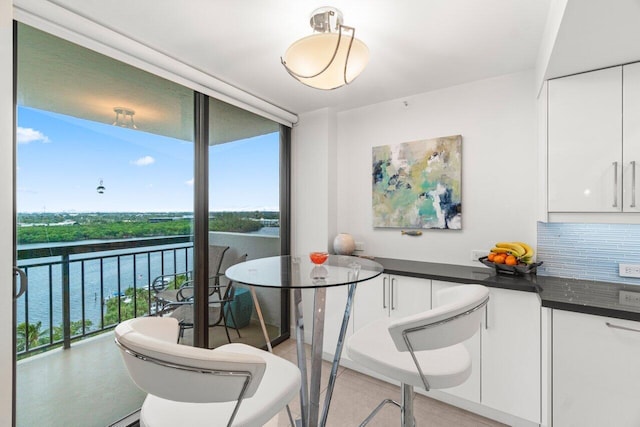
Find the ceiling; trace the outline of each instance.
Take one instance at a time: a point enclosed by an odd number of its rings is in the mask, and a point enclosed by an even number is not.
[[[538,88],[544,79],[640,60],[640,0],[428,0],[333,0],[284,1],[246,0],[234,2],[226,0],[187,0],[182,2],[149,0],[13,0],[15,5],[47,20],[47,12],[37,12],[53,7],[125,37],[125,51],[133,40],[149,48],[294,114],[299,114],[327,107],[340,111],[394,99],[403,99],[417,94],[505,74],[536,68]],[[131,86],[115,88],[99,76],[108,70],[106,63],[90,53],[75,64],[68,63],[44,44],[32,59],[57,65],[58,69],[47,73],[48,83],[67,99],[70,115],[89,114],[88,107],[91,103],[100,104],[101,111],[88,119],[109,122],[115,106],[135,108],[137,120],[159,128],[151,131],[163,134],[182,133],[176,137],[190,139],[190,95],[178,94],[182,100],[178,106],[173,99],[165,102],[147,98],[145,86],[162,85],[161,79],[143,72],[129,79]],[[327,4],[342,10],[345,25],[356,27],[356,35],[368,45],[371,55],[370,62],[360,77],[348,86],[331,91],[312,89],[291,78],[280,63],[280,57],[292,42],[312,33],[308,23],[312,11]],[[95,78],[92,87],[76,79],[82,67]],[[43,91],[32,90],[33,102],[53,102],[35,98]],[[127,94],[138,106],[118,101]],[[44,85],[41,72],[31,83]],[[236,135],[220,135],[219,141],[232,140]],[[176,120],[182,116],[181,132],[176,132]],[[238,122],[238,109],[228,120]],[[77,24],[75,31],[82,33],[87,27]],[[254,123],[259,129],[266,124]]]
[[[225,0],[191,0],[182,2],[149,0],[48,0],[58,5],[288,111],[298,114],[326,107],[334,108],[338,111],[405,97],[467,82],[534,68],[545,26],[550,0],[419,0],[397,1],[383,0],[287,1],[243,0],[235,3]],[[351,85],[331,91],[322,91],[306,87],[289,76],[280,63],[280,57],[292,42],[311,33],[309,18],[314,9],[328,5],[336,7],[344,14],[344,25],[356,27],[356,36],[366,43],[370,50],[370,62],[362,74]]]

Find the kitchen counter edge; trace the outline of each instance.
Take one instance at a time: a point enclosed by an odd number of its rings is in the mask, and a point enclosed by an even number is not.
[[[390,274],[465,284],[481,284],[488,287],[537,293],[540,299],[541,306],[561,310],[629,320],[640,321],[640,307],[628,306],[619,303],[618,296],[620,291],[640,292],[640,286],[615,283],[563,278],[550,276],[539,276],[532,274],[521,276],[499,275],[493,270],[484,266],[477,267],[376,257],[374,260],[384,266],[384,274]]]

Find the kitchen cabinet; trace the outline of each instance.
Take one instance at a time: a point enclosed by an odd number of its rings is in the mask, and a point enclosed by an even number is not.
[[[441,391],[476,403],[480,403],[481,375],[481,329],[472,337],[463,343],[471,355],[472,365],[472,371],[470,377],[462,384],[453,388],[443,389]],[[461,284],[436,280],[432,280],[432,307],[436,307],[444,302],[438,296],[438,292],[445,289],[460,285]]]
[[[354,326],[356,330],[374,321],[384,317],[398,318],[421,312],[431,308],[431,281],[427,279],[416,278],[412,277],[384,274],[358,287],[354,303]]]
[[[473,370],[470,378],[460,386],[442,391],[536,423],[540,423],[540,374],[540,305],[537,294],[489,287],[490,298],[483,322],[478,333],[464,344],[471,354]],[[432,283],[434,307],[438,304],[438,291],[459,284],[434,280]]]
[[[427,310],[431,307],[431,281],[427,279],[414,278],[412,277],[383,274],[375,278],[361,283],[357,285],[350,322],[345,335],[345,341],[352,335],[353,331],[367,324],[385,317],[401,317]],[[323,353],[333,355],[338,337],[346,303],[348,286],[328,288],[325,303],[325,324],[323,346]],[[346,361],[350,360],[346,351],[341,355]]]
[[[640,189],[640,141],[640,62],[623,66],[623,159],[624,163],[622,180],[623,184],[623,211],[628,212],[640,212],[640,200],[637,193]]]
[[[548,212],[640,212],[637,190],[640,177],[640,105],[640,62],[550,80],[548,86]]]
[[[541,335],[540,302],[538,296],[534,293],[495,288],[490,288],[490,299],[487,305],[485,321],[481,331],[481,404],[533,422],[540,423],[541,411]]]
[[[622,67],[621,66],[550,80],[548,84],[548,212],[620,212],[622,208],[622,170],[623,166],[622,149]]]
[[[597,426],[636,427],[640,425],[640,407],[637,400],[640,394],[640,322],[629,321],[566,311],[553,310],[552,316],[553,346],[552,366],[553,376],[553,427],[581,426]]]

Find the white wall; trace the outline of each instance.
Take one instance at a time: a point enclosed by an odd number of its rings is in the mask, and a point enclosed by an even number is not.
[[[489,250],[496,241],[522,241],[536,243],[537,132],[535,76],[533,70],[489,79],[338,113],[338,142],[336,163],[337,167],[337,227],[339,231],[348,232],[365,244],[365,253],[377,256],[454,264],[479,265],[471,260],[471,249]],[[372,147],[456,134],[463,135],[462,150],[462,230],[425,230],[421,237],[402,236],[399,229],[374,229],[372,225],[371,187]],[[311,159],[307,159],[308,171],[312,173]]]
[[[329,239],[336,231],[336,161],[336,113],[329,109],[322,109],[313,112],[301,114],[298,125],[292,129],[292,173],[291,178],[292,208],[292,254],[306,254],[312,251],[321,251],[331,249]]]
[[[12,276],[13,254],[13,129],[12,112],[13,108],[12,81],[12,0],[0,0],[0,67],[0,151],[4,154],[0,156],[0,220],[0,284],[0,344],[0,390],[0,427],[9,426],[13,423],[11,417],[12,399],[12,362],[13,354],[12,337],[13,313],[11,280]]]

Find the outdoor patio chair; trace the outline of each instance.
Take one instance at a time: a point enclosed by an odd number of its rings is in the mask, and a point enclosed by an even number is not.
[[[238,325],[229,306],[234,299],[235,294],[234,281],[227,281],[227,285],[223,285],[220,276],[215,285],[210,285],[209,296],[209,304],[208,309],[209,327],[223,326],[229,343],[232,342],[229,334],[227,322],[227,315],[231,315],[232,325]],[[178,320],[180,327],[178,341],[184,337],[184,331],[194,327],[193,284],[187,284],[178,289],[176,295],[176,301],[165,304],[161,311],[156,312],[157,316],[167,317],[172,317]],[[233,264],[246,261],[247,254],[242,254]],[[238,338],[241,338],[239,329],[235,327]]]
[[[154,293],[154,299],[161,310],[166,304],[178,301],[177,296],[180,287],[188,287],[193,285],[193,271],[187,271],[185,272],[160,275],[153,280],[151,284],[151,289]],[[223,298],[219,287],[220,279],[223,275],[221,268],[224,257],[230,246],[209,245],[209,284],[213,291],[218,293],[218,297]],[[171,283],[177,284],[182,276],[186,279],[180,286],[177,286],[173,289],[167,289]]]

